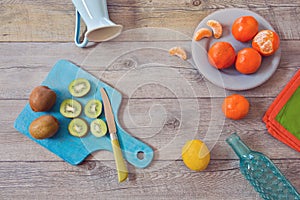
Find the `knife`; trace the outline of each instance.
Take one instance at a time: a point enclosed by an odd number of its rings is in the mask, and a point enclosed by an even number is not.
[[[100,91],[104,106],[105,117],[107,122],[108,128],[110,135],[114,157],[115,159],[119,182],[122,182],[127,179],[128,175],[128,171],[124,161],[121,149],[118,140],[116,127],[114,117],[112,110],[111,104],[104,88],[101,88]]]

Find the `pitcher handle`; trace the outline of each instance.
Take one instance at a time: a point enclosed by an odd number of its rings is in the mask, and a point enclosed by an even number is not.
[[[77,46],[82,48],[86,46],[89,41],[88,40],[86,36],[84,36],[84,38],[82,42],[80,42],[80,12],[79,14],[78,10],[76,10],[76,15],[75,30],[75,37],[74,39],[75,43]]]

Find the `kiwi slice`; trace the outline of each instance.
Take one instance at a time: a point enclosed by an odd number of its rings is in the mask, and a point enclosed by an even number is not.
[[[94,99],[93,99],[89,101],[86,105],[84,109],[84,112],[87,117],[92,118],[96,118],[101,114],[102,110],[102,105],[101,101]]]
[[[82,108],[81,104],[77,101],[73,99],[65,99],[61,104],[60,108],[60,112],[64,117],[71,118],[75,118],[79,116],[81,114]]]
[[[70,83],[68,88],[70,93],[75,97],[82,97],[86,95],[90,90],[91,87],[89,81],[83,78],[79,78],[74,80]]]
[[[101,137],[105,135],[107,132],[107,126],[105,122],[103,120],[99,119],[96,119],[92,121],[90,125],[90,130],[93,135],[97,137]]]
[[[88,126],[87,124],[83,119],[79,118],[74,118],[76,119],[72,119],[68,126],[69,133],[74,136],[77,137],[82,137],[86,135],[88,131]]]

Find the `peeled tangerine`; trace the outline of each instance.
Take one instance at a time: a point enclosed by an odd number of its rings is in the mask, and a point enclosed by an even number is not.
[[[208,19],[207,24],[213,31],[214,35],[214,37],[217,39],[221,37],[223,32],[222,26],[218,21],[214,20],[209,20]]]
[[[274,54],[277,50],[278,49],[280,44],[280,40],[278,34],[275,32],[271,30],[262,30],[255,36],[252,42],[252,47],[258,51],[258,52],[264,56],[268,56]]]
[[[194,38],[195,39],[193,40],[198,41],[206,37],[207,38],[212,36],[212,34],[211,30],[210,30],[206,28],[201,28],[195,33]]]
[[[206,169],[210,161],[210,152],[205,143],[200,140],[190,140],[192,141],[188,141],[184,146],[182,150],[182,158],[185,165],[190,169],[196,171],[201,171]]]
[[[184,49],[180,47],[174,47],[169,50],[169,54],[173,56],[174,55],[178,56],[179,57],[184,60],[188,59],[187,58],[187,55]]]

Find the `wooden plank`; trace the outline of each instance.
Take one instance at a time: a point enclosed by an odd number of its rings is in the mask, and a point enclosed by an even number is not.
[[[200,21],[209,14],[217,10],[234,7],[238,7],[254,11],[266,18],[274,27],[282,39],[287,39],[300,40],[300,27],[296,26],[299,14],[300,7],[299,2],[295,0],[291,1],[287,0],[281,1],[263,2],[256,0],[250,3],[241,0],[237,1],[201,1],[195,0],[191,1],[181,0],[172,1],[146,0],[141,1],[123,0],[108,1],[108,7],[111,19],[115,22],[124,25],[125,30],[148,27],[169,28],[184,34],[183,39],[187,36],[191,36],[195,28]],[[57,0],[41,1],[27,0],[29,1],[22,1],[18,0],[14,1],[5,0],[0,2],[1,20],[2,24],[0,27],[0,41],[73,41],[75,19],[74,8],[71,2],[61,2]],[[125,34],[117,39],[122,41],[127,40],[154,40],[171,39],[173,35],[157,34],[160,31],[154,31],[149,30],[150,35],[138,34]]]
[[[296,0],[275,0],[271,2],[256,0],[247,1],[215,0],[211,1],[185,0],[164,1],[156,0],[108,0],[108,8],[113,21],[124,25],[124,31],[121,36],[110,42],[83,49],[77,48],[73,42],[74,26],[74,8],[71,1],[45,0],[4,0],[0,2],[1,20],[0,33],[0,68],[1,72],[0,83],[0,177],[0,199],[171,199],[259,199],[258,195],[239,172],[239,164],[236,156],[225,140],[232,132],[237,132],[246,144],[253,149],[264,153],[270,157],[296,188],[300,192],[300,184],[298,180],[300,158],[298,153],[269,135],[261,119],[267,109],[282,88],[299,68],[300,33],[299,22],[300,2]],[[129,179],[124,183],[118,184],[113,154],[105,151],[94,152],[82,165],[72,166],[18,132],[13,127],[14,120],[28,101],[27,99],[32,88],[40,84],[58,59],[68,59],[79,65],[92,74],[120,90],[124,96],[118,119],[122,125],[129,133],[153,147],[155,154],[154,160],[147,169],[137,169],[129,164]],[[190,58],[190,43],[193,30],[200,21],[209,14],[220,9],[232,7],[249,9],[265,17],[272,25],[281,37],[282,57],[279,68],[268,82],[255,89],[238,93],[245,95],[250,100],[251,110],[245,119],[239,121],[225,120],[220,108],[224,96],[235,92],[221,89],[207,82],[192,65],[177,58],[168,55],[167,50],[174,46],[182,46],[187,50]],[[205,172],[192,172],[185,167],[180,156],[181,148],[186,141],[194,138],[203,139],[211,150],[211,163]]]
[[[192,68],[188,64],[186,65],[178,58],[169,56],[167,51],[174,46],[182,46],[188,53],[188,58],[191,59],[191,41],[161,41],[159,42],[108,42],[99,44],[92,48],[84,48],[86,49],[75,48],[75,44],[71,43],[0,43],[0,50],[0,69],[11,68],[37,68],[41,67],[48,71],[58,59],[67,59],[83,67],[88,70],[98,71],[123,70],[121,71],[127,70],[129,62],[133,60],[139,63],[152,63],[155,61],[163,62],[161,64]],[[282,41],[281,43],[282,55],[280,65],[281,68],[290,67],[299,67],[298,57],[300,56],[300,41]],[[119,62],[113,66],[109,67],[115,61]],[[124,59],[123,66],[120,59]],[[150,51],[151,56],[148,55]]]
[[[214,85],[205,79],[199,74],[200,73],[189,64],[189,68],[168,66],[159,66],[155,63],[150,64],[149,66],[134,67],[126,70],[118,69],[115,71],[112,69],[121,65],[116,64],[111,66],[112,70],[102,71],[95,71],[91,70],[87,67],[84,68],[93,75],[105,82],[118,89],[123,94],[124,98],[196,98],[203,97],[207,98],[214,97],[224,97],[226,94],[237,93],[245,95],[249,97],[273,97],[277,96],[279,92],[287,83],[290,78],[294,75],[298,68],[279,68],[273,76],[264,84],[252,90],[236,92],[237,91],[227,91]],[[42,66],[30,68],[16,67],[1,69],[2,76],[0,86],[0,99],[27,99],[32,89],[40,84],[44,80],[51,68],[49,67]],[[128,67],[125,60],[122,60],[126,63],[121,63],[122,67]],[[12,82],[12,84],[6,84]]]
[[[190,42],[123,42],[121,43],[109,42],[100,45],[93,49],[84,50],[77,48],[73,48],[75,44],[69,43],[2,43],[0,50],[1,55],[0,62],[1,73],[0,94],[0,99],[26,99],[33,88],[41,83],[57,60],[62,59],[68,59],[74,62],[102,80],[118,88],[126,97],[137,98],[160,98],[164,97],[171,98],[177,97],[182,98],[192,98],[216,96],[225,96],[224,90],[213,85],[203,78],[198,72],[193,65],[188,62],[181,61],[179,58],[170,56],[166,50],[174,46],[182,46],[189,52]],[[252,90],[241,92],[239,93],[249,96],[256,96],[275,97],[297,70],[299,66],[297,58],[299,57],[299,42],[293,41],[282,41],[282,60],[278,70],[271,79],[261,86]],[[152,91],[153,84],[156,84],[157,91],[154,95]],[[170,91],[174,89],[175,95]],[[13,84],[6,84],[13,82]]]
[[[250,184],[244,179],[239,170],[238,161],[219,161],[212,160],[206,171],[202,172],[192,172],[185,167],[182,161],[175,161],[165,166],[165,162],[157,162],[163,167],[158,170],[138,170],[133,168],[129,168],[129,179],[125,182],[121,184],[117,183],[117,177],[115,169],[109,166],[115,164],[109,161],[105,162],[98,162],[92,161],[86,162],[82,165],[75,167],[62,162],[0,162],[0,174],[2,178],[0,181],[0,199],[18,199],[22,198],[39,199],[98,199],[129,199],[197,199],[257,199],[259,197]],[[300,173],[299,169],[300,159],[295,160],[274,160],[275,163],[298,191],[300,188],[300,183],[296,174]]]
[[[180,159],[181,152],[181,148],[187,141],[195,138],[204,140],[212,151],[212,159],[235,159],[236,157],[233,152],[225,142],[225,139],[232,133],[237,132],[241,137],[251,148],[265,153],[272,158],[276,159],[289,158],[299,158],[299,153],[280,142],[267,133],[265,126],[261,119],[273,98],[249,98],[251,109],[249,113],[245,119],[237,121],[229,120],[225,120],[221,108],[222,98],[214,99],[200,99],[196,100],[190,99],[132,99],[127,102],[123,102],[118,118],[123,128],[133,136],[149,144],[155,151],[155,160],[173,160]],[[0,136],[0,150],[1,152],[0,161],[35,161],[60,160],[60,159],[29,139],[13,129],[13,123],[27,101],[21,100],[0,100],[0,110],[7,115],[0,115]],[[96,160],[113,160],[112,153],[101,151],[93,154],[89,159]]]

